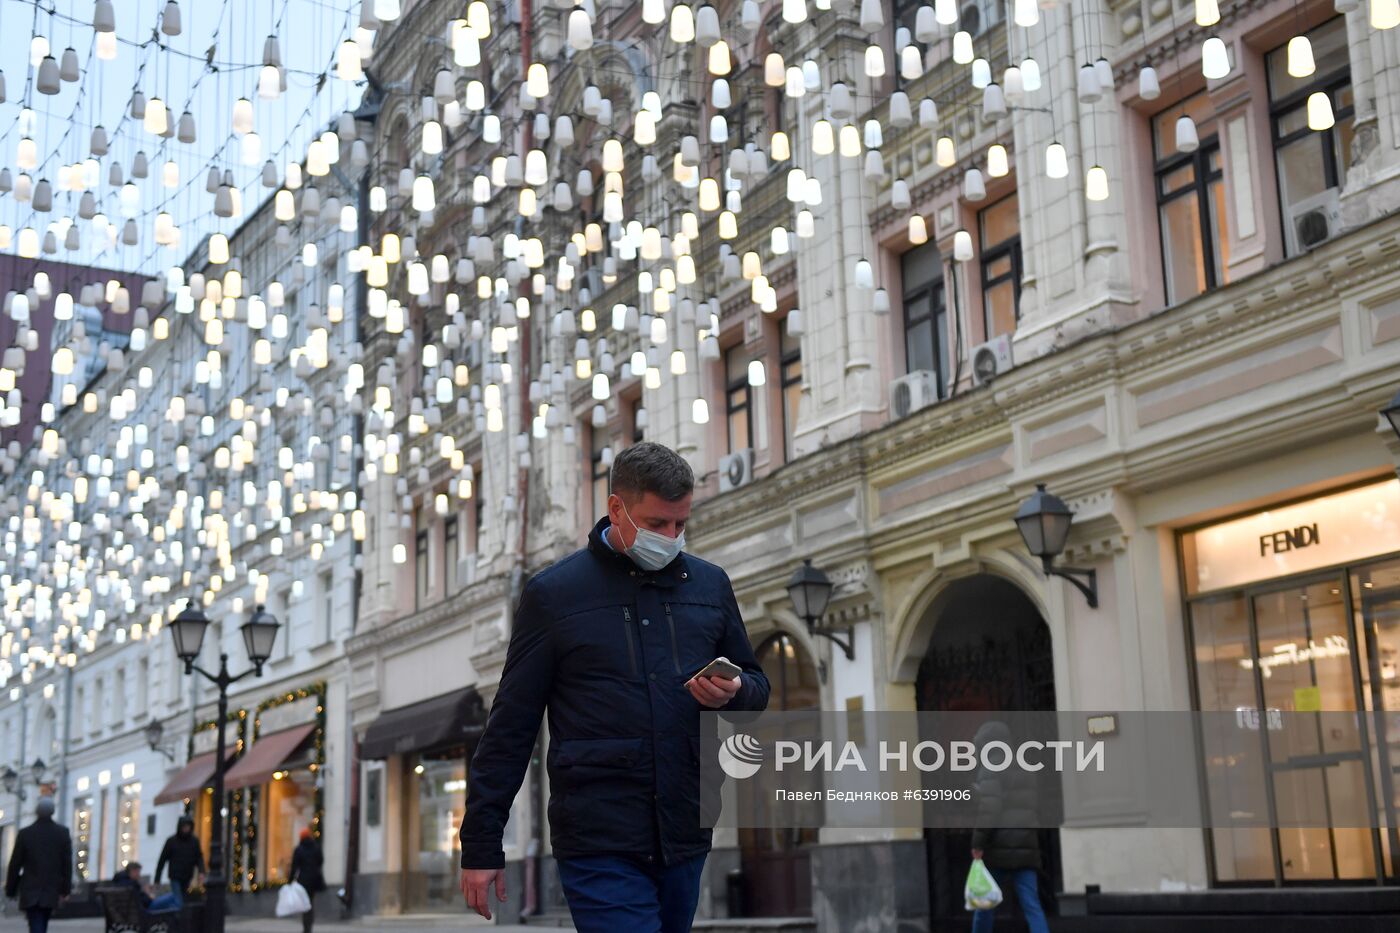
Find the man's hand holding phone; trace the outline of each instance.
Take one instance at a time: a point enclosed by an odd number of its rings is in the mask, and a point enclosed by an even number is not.
[[[693,697],[703,706],[713,709],[722,708],[736,695],[742,685],[741,669],[726,658],[720,656],[708,664],[686,682],[687,688]]]

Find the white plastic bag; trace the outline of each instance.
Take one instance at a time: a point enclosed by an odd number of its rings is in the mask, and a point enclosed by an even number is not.
[[[279,892],[276,907],[276,916],[283,917],[304,913],[311,909],[310,897],[304,887],[297,882],[291,882],[281,887]]]
[[[981,859],[975,859],[972,863],[965,886],[965,908],[970,911],[995,909],[1003,900],[1003,894],[996,881]]]

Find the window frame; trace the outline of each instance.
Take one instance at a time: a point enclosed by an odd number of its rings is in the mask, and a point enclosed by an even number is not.
[[[946,271],[941,252],[934,248],[937,271],[935,276],[910,287],[906,258],[914,251],[905,252],[901,258],[901,273],[904,281],[901,294],[904,331],[905,373],[912,373],[910,333],[913,328],[928,322],[932,339],[933,372],[935,377],[937,398],[941,400],[947,397],[947,371],[950,365],[947,332],[949,310],[947,306]],[[911,313],[911,309],[923,307],[923,312]],[[925,244],[915,249],[926,249],[930,244]],[[937,294],[937,303],[930,301]]]
[[[978,212],[978,227],[980,250],[980,276],[983,312],[984,337],[989,340],[1001,335],[994,333],[989,296],[991,289],[1008,281],[1012,281],[1013,293],[1013,333],[1019,324],[1020,312],[1021,285],[1023,273],[1023,262],[1019,224],[1019,201],[1017,207],[1018,220],[1017,233],[987,247],[985,220],[986,214],[1009,200],[1018,197],[1018,192],[1014,191]],[[1010,257],[1010,269],[1005,273],[993,276],[989,274],[990,267],[998,261]]]
[[[590,427],[590,480],[589,493],[593,516],[592,521],[596,522],[606,510],[607,499],[610,492],[610,468],[603,466],[603,453],[607,446],[608,435],[605,428]],[[598,485],[600,480],[604,483],[601,507],[598,498]],[[600,446],[597,442],[600,437],[605,442]]]
[[[779,338],[779,370],[780,404],[784,450],[784,462],[789,462],[794,458],[793,445],[793,435],[796,425],[799,402],[795,402],[792,411],[789,410],[789,389],[796,385],[799,397],[803,376],[801,346],[800,338],[788,337],[784,320]],[[793,345],[784,351],[782,345],[785,340],[793,340]]]
[[[415,522],[414,553],[414,568],[415,578],[414,587],[415,611],[422,609],[427,603],[431,580],[429,563],[431,556],[429,537],[429,529],[420,510]]]
[[[1279,161],[1282,151],[1309,137],[1316,137],[1323,151],[1324,190],[1340,189],[1345,181],[1345,168],[1339,165],[1340,140],[1336,131],[1343,120],[1355,120],[1355,91],[1349,67],[1335,71],[1277,100],[1273,96],[1273,82],[1268,77],[1267,61],[1270,56],[1281,50],[1276,48],[1265,55],[1268,90],[1269,120],[1276,194],[1285,256],[1298,256],[1303,250],[1290,245],[1293,235],[1290,229],[1289,204],[1285,201],[1284,174]],[[1285,118],[1306,107],[1308,98],[1315,92],[1326,92],[1333,107],[1334,124],[1326,130],[1312,130],[1305,125],[1285,135],[1280,135],[1280,125]],[[1349,87],[1352,91],[1352,106],[1342,107],[1337,103],[1342,93]]]
[[[1211,230],[1211,185],[1217,181],[1223,183],[1223,158],[1217,125],[1215,131],[1199,140],[1197,148],[1190,152],[1177,152],[1164,158],[1155,158],[1157,140],[1154,135],[1153,189],[1159,238],[1159,256],[1162,271],[1164,300],[1169,307],[1214,290],[1226,283],[1217,280],[1216,269],[1217,256],[1215,239]],[[1200,239],[1205,285],[1201,291],[1189,296],[1172,296],[1171,291],[1172,275],[1168,260],[1168,232],[1163,223],[1163,210],[1169,203],[1193,196],[1197,199],[1197,233]],[[1193,173],[1193,181],[1168,194],[1163,194],[1163,181],[1173,173],[1189,165]],[[1178,110],[1185,114],[1184,101],[1165,109],[1162,113]],[[1210,169],[1211,154],[1217,154],[1218,169]],[[1225,224],[1228,218],[1221,218],[1222,238],[1226,235]],[[1224,259],[1221,255],[1220,260],[1224,279]],[[1160,113],[1152,117],[1155,122]]]
[[[745,361],[742,375],[730,378],[729,372],[731,355],[743,353],[743,343],[730,348],[724,352],[725,419],[726,437],[730,455],[746,448],[754,449],[754,403],[752,387],[748,382],[747,371],[749,361]],[[747,443],[742,447],[736,447],[734,441],[733,416],[742,410],[746,415],[745,431]],[[742,403],[735,403],[736,395],[741,394],[743,399]]]
[[[444,580],[445,588],[448,593],[454,592],[460,582],[458,578],[457,567],[461,555],[460,528],[458,515],[454,512],[443,519]]]

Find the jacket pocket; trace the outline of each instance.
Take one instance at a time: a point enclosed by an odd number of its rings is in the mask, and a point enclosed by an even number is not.
[[[635,642],[636,638],[629,608],[623,607],[623,625],[626,637],[627,650],[631,676],[635,678],[639,677],[639,669]]]
[[[681,666],[679,645],[676,625],[671,605],[669,602],[663,604],[670,634],[673,662],[676,673],[680,676],[684,673]]]

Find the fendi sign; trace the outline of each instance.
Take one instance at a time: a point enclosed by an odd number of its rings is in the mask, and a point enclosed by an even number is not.
[[[1189,594],[1232,588],[1321,568],[1355,562],[1400,550],[1400,479],[1390,479],[1218,523],[1183,536],[1183,548]]]

